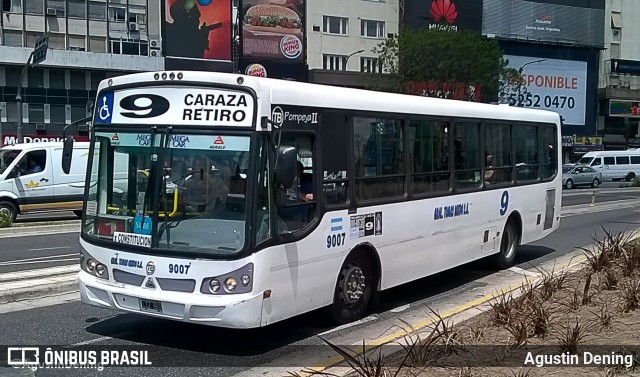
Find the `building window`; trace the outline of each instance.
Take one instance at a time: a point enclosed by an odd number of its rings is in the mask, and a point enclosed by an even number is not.
[[[28,103],[28,108],[29,122],[32,123],[44,123],[44,104],[34,104],[30,103],[29,105]]]
[[[56,34],[50,33],[49,36],[48,43],[48,47],[52,49],[58,49],[63,50],[66,48],[65,43],[65,34]]]
[[[125,22],[126,18],[126,9],[123,7],[125,6],[121,7],[110,6],[109,9],[109,20],[115,22]]]
[[[56,12],[56,16],[64,17],[65,15],[65,7],[64,0],[48,0],[47,3],[47,9],[54,9]]]
[[[332,55],[324,54],[324,60],[323,69],[328,70],[335,70],[340,71],[345,69],[346,59],[348,57],[341,55]]]
[[[25,2],[25,11],[27,14],[44,15],[44,0],[29,0]]]
[[[23,36],[21,31],[9,30],[5,29],[3,33],[3,45],[5,46],[16,47],[22,47],[23,45]]]
[[[86,106],[71,106],[71,121],[72,123],[84,118],[87,116],[87,111]]]
[[[14,13],[22,13],[22,0],[2,0],[2,10],[3,12]]]
[[[68,13],[69,17],[86,19],[86,0],[67,0],[68,2]]]
[[[361,60],[361,72],[372,73],[382,73],[382,66],[380,60],[376,58],[372,58],[362,57]]]
[[[93,36],[89,37],[89,51],[102,53],[106,52],[106,39],[103,37],[96,37]]]
[[[89,1],[89,19],[93,20],[104,21],[106,20],[106,14],[107,10],[106,7],[106,3],[103,2]]]
[[[79,71],[73,70],[71,71],[70,72],[70,89],[79,90],[86,90],[85,71]]]
[[[17,116],[18,112],[17,107],[17,103],[13,102],[7,102],[5,108],[6,113],[2,115],[6,116],[6,122],[16,122],[17,120]]]
[[[361,23],[361,36],[364,37],[379,38],[383,38],[385,30],[385,25],[384,21],[362,20]]]
[[[56,124],[65,124],[66,122],[66,116],[65,105],[50,105],[50,122]]]
[[[323,16],[323,33],[342,35],[348,35],[348,18],[329,16]]]
[[[128,17],[128,22],[133,23],[141,24],[145,24],[146,18],[146,8],[142,6],[136,6],[130,5],[128,9],[129,16]]]
[[[65,89],[65,71],[63,70],[58,70],[53,69],[49,70],[49,88],[52,89]]]
[[[39,68],[32,68],[27,72],[28,86],[31,88],[43,88],[44,86],[44,70]]]
[[[69,35],[69,50],[76,51],[85,51],[86,49],[86,39],[84,36],[74,35]]]

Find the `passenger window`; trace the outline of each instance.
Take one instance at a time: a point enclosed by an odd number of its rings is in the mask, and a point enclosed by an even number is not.
[[[529,181],[538,179],[538,146],[537,127],[531,126],[516,125],[515,128],[516,150],[516,156],[515,160],[516,166],[516,181]]]
[[[315,215],[316,204],[315,191],[316,180],[313,173],[314,169],[313,158],[313,138],[311,135],[287,132],[283,132],[280,146],[292,146],[296,148],[297,156],[296,178],[291,187],[281,187],[277,189],[276,202],[279,217],[277,226],[279,233],[290,233],[305,228],[313,219]],[[278,135],[275,136],[277,141]]]
[[[592,161],[591,166],[597,166],[601,165],[601,159],[599,158],[594,158],[593,163]],[[633,156],[632,159],[633,161]],[[640,160],[640,156],[639,159]],[[638,162],[640,163],[640,161]]]
[[[640,156],[631,156],[631,164],[640,164]]]
[[[402,196],[404,192],[404,164],[403,159],[404,153],[402,137],[402,121],[393,119],[365,118],[353,117],[355,176],[355,188],[357,200],[364,200]]]
[[[507,125],[485,124],[485,166],[484,177],[485,185],[488,186],[495,184],[510,182],[512,181],[512,162],[511,139],[511,126]]]
[[[544,126],[541,129],[542,142],[540,143],[542,160],[541,173],[542,179],[549,179],[556,175],[557,169],[557,163],[558,159],[557,156],[558,152],[556,128]]]
[[[613,157],[603,157],[604,165],[615,165],[615,158]]]
[[[449,122],[421,121],[414,120],[409,123],[408,135],[409,139],[409,153],[411,172],[411,192],[414,194],[420,194],[436,192],[445,192],[449,190],[450,186],[449,161],[449,145],[448,134]]]
[[[321,120],[321,125],[320,130],[328,141],[321,144],[321,164],[323,171],[323,185],[322,187],[324,200],[326,205],[332,205],[345,204],[347,200],[347,189],[348,185],[347,166],[348,162],[347,123],[348,119],[345,115],[329,114],[323,114]]]
[[[616,164],[619,165],[628,165],[629,163],[629,157],[627,156],[620,156],[616,157]]]
[[[481,169],[484,163],[481,163],[480,142],[480,125],[476,123],[456,123],[454,126],[454,165],[456,184],[457,188],[477,188],[481,187],[483,181],[481,178]]]
[[[42,172],[46,169],[46,150],[37,150],[35,151],[31,151],[25,154],[18,164],[17,166],[19,169],[20,176],[26,176]]]

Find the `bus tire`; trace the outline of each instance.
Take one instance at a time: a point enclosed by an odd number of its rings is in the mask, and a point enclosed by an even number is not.
[[[495,257],[495,263],[498,268],[505,269],[512,267],[515,263],[516,255],[520,237],[515,221],[509,220],[505,226],[501,239],[500,246],[500,250]]]
[[[636,177],[635,173],[631,172],[627,174],[626,178],[625,178],[627,182],[629,182],[633,181]]]
[[[328,309],[330,318],[337,324],[345,324],[362,318],[367,310],[375,286],[371,261],[362,253],[355,253],[348,256],[340,270],[334,291],[334,302]]]
[[[14,223],[17,217],[17,209],[15,205],[12,202],[8,201],[0,201],[0,212],[5,214],[9,216],[11,223]]]

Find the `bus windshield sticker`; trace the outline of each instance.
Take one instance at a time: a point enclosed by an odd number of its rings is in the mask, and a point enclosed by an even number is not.
[[[102,124],[155,124],[250,127],[253,125],[254,101],[252,96],[244,92],[228,90],[181,87],[142,87],[144,88],[126,89],[101,93],[96,106],[95,122]]]
[[[138,234],[130,233],[118,232],[114,232],[113,237],[113,242],[130,245],[151,248],[151,235]]]
[[[151,147],[151,137],[150,133],[131,133],[113,132],[109,133],[105,132],[97,132],[95,136],[100,137],[108,138],[112,146],[129,147]],[[160,145],[161,135],[157,134],[155,137],[154,145],[156,146]]]
[[[216,135],[212,136],[208,135],[189,135],[175,134],[170,136],[169,147],[173,149],[213,150],[238,151],[249,151],[250,143],[250,138],[242,136],[226,136]]]
[[[460,203],[451,205],[435,207],[434,212],[434,220],[437,220],[449,218],[461,216],[469,214],[470,203]]]
[[[351,216],[350,223],[350,239],[355,239],[368,236],[378,235],[382,235],[382,212],[376,212],[374,213],[365,214],[361,215]]]

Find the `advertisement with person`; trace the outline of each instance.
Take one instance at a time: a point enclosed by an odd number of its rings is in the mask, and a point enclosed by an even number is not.
[[[231,38],[232,31],[231,18],[231,1],[199,0],[165,0],[164,40],[165,56],[188,58],[230,61],[232,57]]]
[[[240,16],[242,31],[242,55],[244,59],[256,58],[282,61],[287,62],[304,62],[304,11],[305,7],[304,0],[244,0],[240,2],[241,12]]]
[[[544,59],[536,57],[524,56],[505,55],[504,58],[509,60],[509,67],[522,71],[523,82],[526,89],[519,93],[510,93],[509,96],[515,106],[547,110],[556,112],[564,117],[564,124],[571,125],[585,125],[586,103],[587,68],[587,62],[583,61],[552,59]]]

